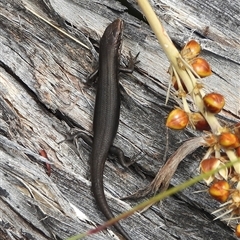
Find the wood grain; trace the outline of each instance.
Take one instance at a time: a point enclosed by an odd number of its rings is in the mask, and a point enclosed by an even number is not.
[[[172,95],[167,107],[164,105],[169,78],[167,71],[169,63],[134,1],[102,1],[38,0],[11,1],[0,0],[0,170],[0,213],[1,217],[0,232],[1,239],[63,239],[79,232],[85,231],[106,220],[97,208],[91,193],[88,160],[91,148],[83,142],[79,143],[80,155],[71,141],[63,141],[68,134],[69,128],[76,127],[83,129],[91,134],[95,89],[86,85],[87,76],[97,67],[97,45],[102,34],[107,25],[116,18],[124,18],[125,26],[122,59],[123,66],[130,50],[134,55],[140,51],[138,68],[132,75],[120,74],[122,100],[120,126],[114,144],[124,150],[127,157],[136,159],[138,167],[151,176],[144,179],[132,168],[125,170],[111,158],[106,164],[104,180],[107,199],[114,214],[119,214],[141,201],[123,201],[119,199],[147,185],[163,163],[167,137],[169,142],[167,155],[170,156],[182,142],[197,134],[190,130],[180,132],[170,131],[166,136],[165,119],[170,109],[177,105],[178,99]],[[194,1],[185,1],[167,0],[154,2],[154,8],[162,20],[166,29],[177,46],[182,47],[190,37],[197,39],[203,48],[202,56],[210,62],[214,74],[203,80],[206,92],[217,91],[225,95],[227,103],[221,115],[229,121],[239,121],[240,99],[239,65],[240,59],[240,38],[239,3],[227,1],[203,1],[198,4]],[[209,198],[207,193],[194,193],[194,191],[207,189],[202,182],[174,196],[169,198],[145,212],[136,214],[120,223],[133,239],[235,239],[230,226],[220,220],[214,221],[211,212],[217,208],[218,204]],[[181,163],[170,184],[176,185],[198,174],[198,164],[205,150],[199,149]],[[32,13],[29,8],[87,46],[83,47]],[[40,149],[45,150],[52,165],[52,172],[50,177],[46,174],[44,159],[38,155]],[[115,239],[111,230],[86,239]]]

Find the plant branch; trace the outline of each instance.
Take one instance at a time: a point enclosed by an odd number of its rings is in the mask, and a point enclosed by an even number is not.
[[[179,66],[181,65],[185,66],[184,61],[181,55],[174,45],[167,33],[164,29],[161,23],[147,0],[137,0],[137,1],[147,20],[152,29],[171,64],[171,65],[176,71],[184,83],[188,91],[191,95],[197,108],[203,115],[209,124],[214,134],[218,134],[221,132],[222,128],[220,124],[214,115],[209,113],[204,109],[204,105],[202,97],[202,91],[196,91],[197,82],[196,78],[192,75],[190,77],[186,70],[187,66],[183,68]]]

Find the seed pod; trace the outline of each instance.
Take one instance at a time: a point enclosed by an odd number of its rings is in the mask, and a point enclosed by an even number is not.
[[[200,164],[200,168],[202,173],[206,173],[210,171],[214,170],[221,166],[225,166],[224,165],[219,159],[214,157],[210,157],[210,158],[202,160]],[[205,179],[204,179],[207,185],[208,185],[215,179],[225,179],[225,181],[228,177],[228,170],[227,168],[223,168],[213,175]]]
[[[218,158],[212,157],[207,159],[202,160],[200,164],[201,172],[205,173],[212,170],[216,169],[219,165],[220,164],[220,160]]]
[[[203,78],[211,75],[212,73],[211,68],[209,64],[205,59],[198,57],[199,58],[194,58],[191,62],[191,64],[194,70],[199,76]]]
[[[219,113],[221,111],[225,104],[225,100],[224,98],[221,94],[215,93],[214,92],[212,93],[206,94],[203,99],[204,103],[205,106],[208,111],[215,114]]]
[[[230,187],[227,181],[223,180],[220,180],[215,182],[210,186],[209,190],[209,194],[216,200],[222,203],[226,202],[228,198],[230,193],[229,188],[230,190]]]
[[[196,130],[203,131],[209,131],[210,129],[210,127],[208,123],[201,113],[199,112],[195,112],[190,115],[190,119],[192,123],[196,129]]]
[[[228,149],[232,149],[236,148],[240,146],[240,142],[238,138],[235,134],[228,132],[224,132],[222,133],[221,133],[218,139],[219,144],[223,147]]]
[[[237,224],[236,228],[235,229],[235,234],[239,239],[240,235],[240,224]]]
[[[166,122],[166,126],[172,129],[179,130],[184,129],[187,125],[189,121],[189,119],[188,115],[184,110],[180,109],[177,108],[177,109],[172,110],[169,114]]]
[[[199,43],[198,42],[194,40],[190,40],[184,47],[181,52],[182,57],[185,59],[192,59],[196,57],[200,52],[201,51],[201,47]]]

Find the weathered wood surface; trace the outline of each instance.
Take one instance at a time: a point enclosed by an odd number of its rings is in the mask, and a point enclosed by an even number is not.
[[[0,136],[0,212],[1,218],[0,239],[63,239],[76,233],[84,231],[105,220],[102,214],[98,211],[90,189],[88,158],[91,150],[84,142],[80,143],[80,157],[71,142],[58,143],[63,140],[68,130],[63,121],[91,132],[95,92],[95,88],[87,88],[85,84],[87,77],[97,65],[97,53],[92,43],[98,42],[106,26],[114,19],[121,18],[125,20],[124,44],[121,59],[126,60],[129,50],[134,54],[140,51],[138,69],[133,75],[121,74],[122,96],[121,119],[117,137],[114,144],[124,150],[126,157],[138,159],[138,165],[154,175],[164,163],[162,159],[165,151],[166,135],[164,120],[169,110],[164,104],[169,77],[167,71],[169,64],[149,27],[144,21],[135,2],[129,1],[127,7],[120,2],[111,0],[106,1],[34,0],[14,1],[0,0],[0,103],[1,107]],[[223,115],[234,121],[239,120],[240,90],[239,76],[240,72],[240,21],[238,17],[240,6],[238,1],[203,1],[199,2],[171,0],[167,1],[154,1],[154,6],[174,42],[182,47],[189,38],[195,38],[200,41],[204,50],[202,55],[211,63],[213,75],[203,80],[207,92],[215,90],[225,95],[227,103]],[[205,189],[205,184],[199,183],[141,214],[137,214],[121,222],[123,226],[133,239],[235,239],[231,227],[224,222],[214,221],[211,212],[217,208],[218,204],[209,198],[206,193],[193,193],[197,190]],[[118,200],[120,197],[128,195],[150,182],[151,178],[142,179],[133,169],[125,170],[113,161],[107,161],[104,180],[107,198],[113,212],[117,214],[132,207],[138,202]],[[198,164],[203,152],[201,148],[182,162],[170,184],[175,185],[198,174]],[[169,144],[168,157],[185,140],[195,134],[190,131],[180,132],[169,131]],[[53,23],[88,46],[88,50],[50,26],[27,10],[26,6]],[[44,164],[38,154],[39,149],[45,149],[52,164],[52,173],[50,177],[45,173]],[[87,239],[116,239],[109,230]],[[168,107],[176,105],[175,100],[171,97]]]

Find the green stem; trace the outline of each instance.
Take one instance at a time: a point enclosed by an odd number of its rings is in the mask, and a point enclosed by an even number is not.
[[[232,161],[227,163],[223,166],[211,171],[204,173],[193,178],[183,183],[169,189],[151,198],[132,208],[128,211],[123,213],[112,219],[108,221],[103,225],[101,225],[99,229],[103,230],[104,229],[109,226],[112,225],[118,221],[130,216],[131,215],[138,211],[140,211],[146,208],[147,207],[151,206],[167,197],[177,193],[178,192],[183,190],[186,188],[191,186],[196,183],[202,181],[200,180],[206,179],[217,172],[221,171],[220,170],[228,168],[236,164],[240,164],[240,158],[236,158],[235,161]],[[95,233],[98,231],[94,231],[94,229],[85,233],[79,234],[66,239],[67,240],[76,240],[81,239],[89,235],[90,231],[91,233]]]

